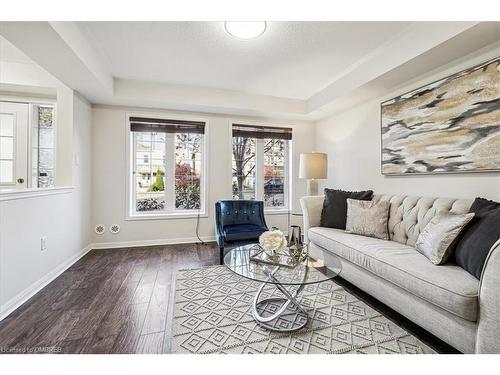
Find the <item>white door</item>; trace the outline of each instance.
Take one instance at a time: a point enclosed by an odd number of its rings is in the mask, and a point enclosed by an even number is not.
[[[27,188],[28,166],[28,137],[29,105],[25,103],[0,102],[0,188]]]

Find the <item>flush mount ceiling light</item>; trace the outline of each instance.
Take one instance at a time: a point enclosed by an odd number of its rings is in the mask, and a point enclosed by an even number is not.
[[[254,22],[245,22],[225,21],[225,28],[227,33],[236,38],[241,39],[254,39],[259,37],[265,32],[267,27],[266,22],[262,21]]]

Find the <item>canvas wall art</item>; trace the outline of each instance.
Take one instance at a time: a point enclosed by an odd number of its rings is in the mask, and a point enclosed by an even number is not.
[[[482,64],[465,70],[389,100],[381,103],[382,157],[382,174],[451,173],[493,171],[500,171],[500,56]]]

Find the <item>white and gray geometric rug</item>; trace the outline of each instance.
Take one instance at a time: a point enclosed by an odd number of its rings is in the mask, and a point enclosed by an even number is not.
[[[251,315],[250,308],[253,298],[260,283],[246,279],[235,274],[224,266],[214,266],[199,269],[181,270],[177,274],[172,348],[174,353],[291,353],[295,354],[310,353],[338,354],[345,353],[398,353],[402,354],[419,353],[434,353],[434,351],[360,300],[348,293],[345,289],[331,281],[306,286],[299,297],[302,305],[308,308],[310,321],[306,327],[299,331],[291,333],[272,332],[262,328],[256,323]],[[274,287],[268,285],[261,297],[282,296]]]

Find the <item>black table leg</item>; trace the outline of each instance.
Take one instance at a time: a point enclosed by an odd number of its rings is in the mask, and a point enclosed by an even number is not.
[[[220,265],[223,265],[224,251],[224,247],[220,247]]]

